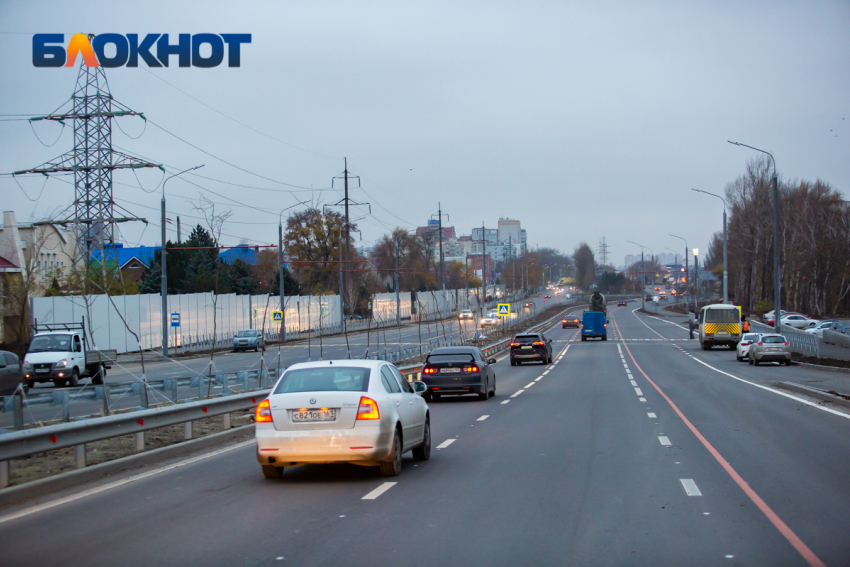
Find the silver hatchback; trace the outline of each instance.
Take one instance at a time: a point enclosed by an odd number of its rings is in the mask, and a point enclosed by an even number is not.
[[[786,364],[787,366],[791,365],[792,354],[790,344],[783,335],[777,334],[762,334],[758,342],[751,344],[748,358],[751,365],[757,365],[762,362],[768,362],[773,361]]]

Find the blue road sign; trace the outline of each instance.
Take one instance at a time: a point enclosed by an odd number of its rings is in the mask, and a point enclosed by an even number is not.
[[[180,313],[171,313],[171,327],[180,327]]]
[[[273,322],[277,322],[278,323],[282,322],[282,319],[283,315],[282,311],[273,311],[272,314],[272,318]]]

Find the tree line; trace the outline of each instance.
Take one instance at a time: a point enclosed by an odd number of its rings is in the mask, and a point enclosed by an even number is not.
[[[818,317],[847,315],[850,311],[850,203],[825,181],[780,180],[778,185],[779,199],[779,235],[781,306],[788,311],[798,311]],[[735,303],[747,309],[762,313],[773,308],[774,296],[773,276],[774,272],[773,195],[769,163],[766,159],[755,159],[747,163],[746,172],[725,187],[728,206],[728,267],[729,291]],[[722,232],[713,235],[704,266],[722,277]]]

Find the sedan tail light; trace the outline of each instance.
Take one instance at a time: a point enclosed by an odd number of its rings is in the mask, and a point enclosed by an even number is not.
[[[561,320],[561,323],[566,323],[567,321],[565,318],[562,322]]]
[[[255,423],[272,423],[272,417],[270,409],[270,404],[268,398],[259,403],[256,409],[255,414]]]
[[[377,403],[369,397],[361,396],[357,417],[356,420],[375,420],[380,419],[380,415]]]
[[[784,342],[785,346],[790,346],[790,343],[787,341]]]
[[[763,342],[758,342],[758,344],[757,342],[758,346],[763,346]]]
[[[520,343],[516,342],[514,342],[510,343],[510,345],[511,347],[520,346]]]
[[[475,365],[471,365],[473,366],[468,366],[463,368],[463,371],[469,373],[479,372],[479,367]]]
[[[425,374],[433,374],[437,372],[437,369],[432,367],[426,367],[425,369],[424,367],[422,373]]]

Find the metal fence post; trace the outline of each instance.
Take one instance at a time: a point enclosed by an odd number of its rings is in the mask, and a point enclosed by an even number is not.
[[[23,401],[23,397],[19,394],[15,394],[13,398],[14,410],[14,430],[23,430],[24,428]]]
[[[86,444],[80,444],[75,446],[75,450],[76,466],[77,469],[85,468],[87,464],[86,461]]]
[[[66,423],[70,421],[70,392],[66,391],[61,392],[62,398],[62,420]]]

